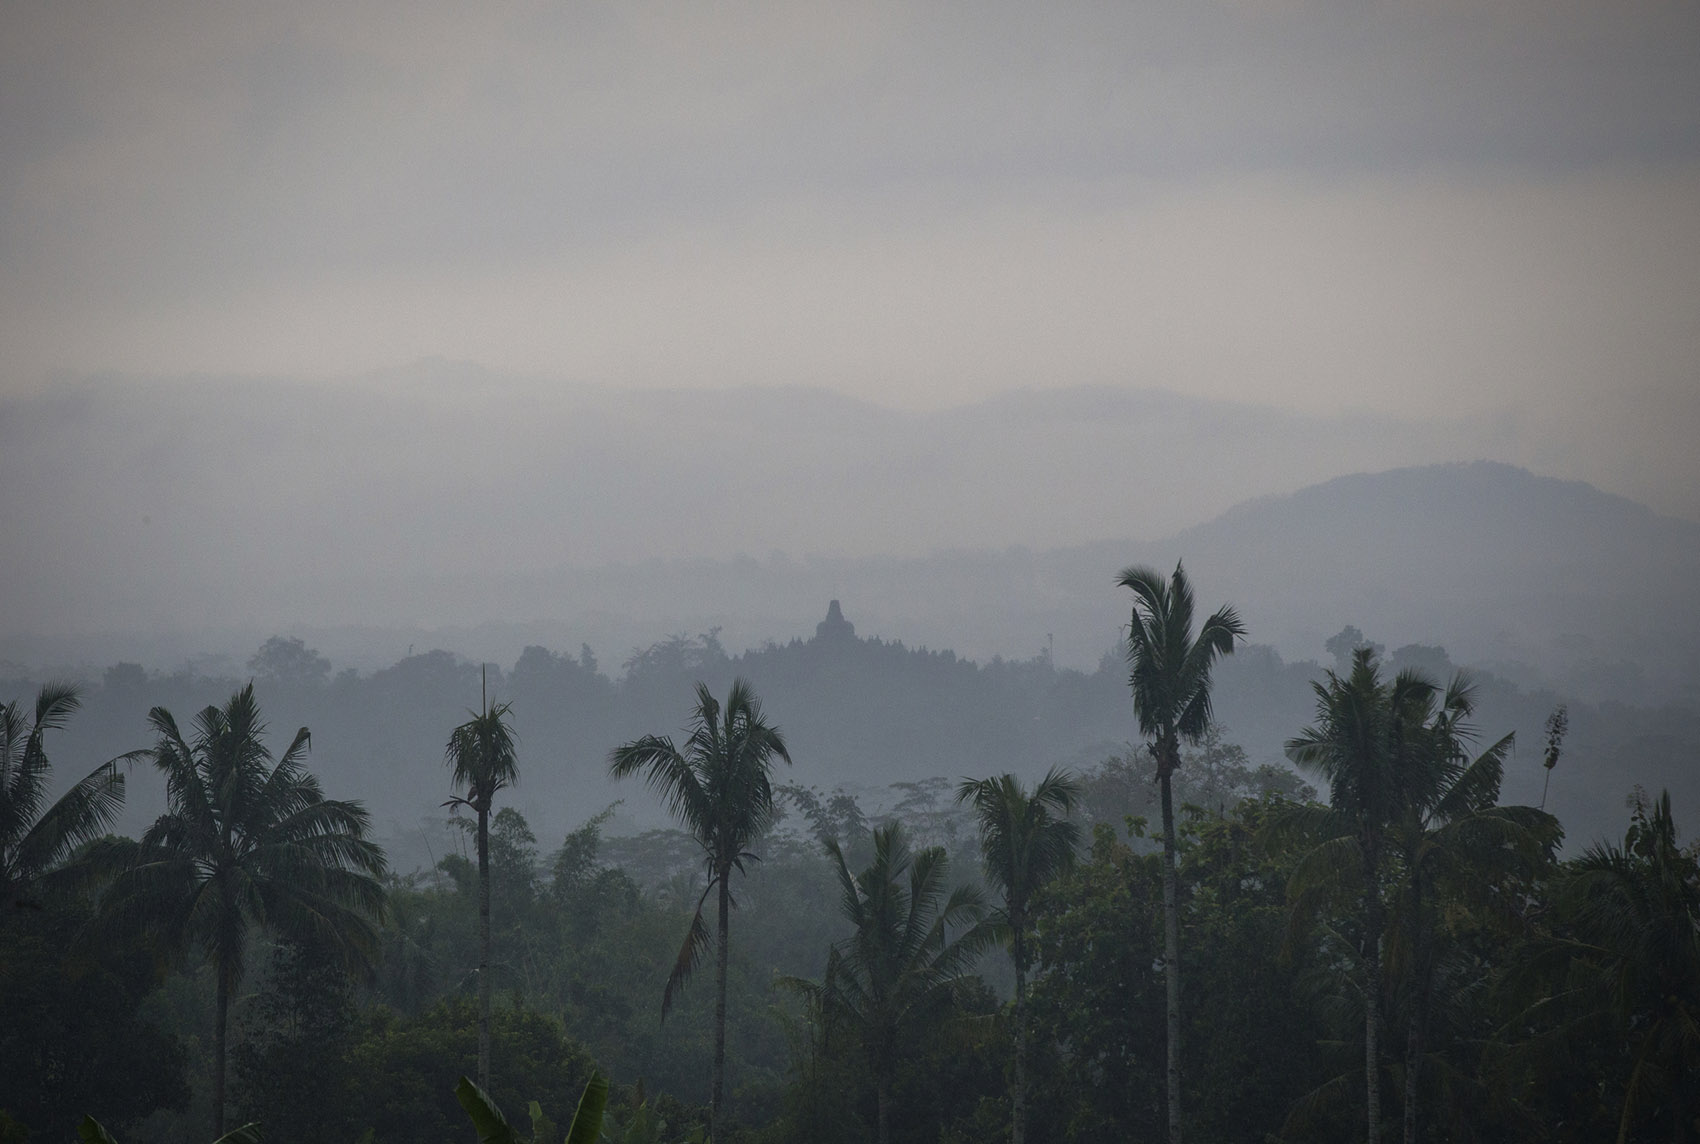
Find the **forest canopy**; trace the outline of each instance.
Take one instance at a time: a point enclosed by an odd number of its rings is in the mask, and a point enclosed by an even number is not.
[[[570,826],[545,833],[517,796],[549,781],[562,736],[603,734],[600,767],[623,739],[664,763],[663,743],[687,744],[693,676],[701,715],[746,671],[768,722],[803,765],[791,711],[814,738],[875,742],[925,715],[973,717],[988,694],[1026,701],[1000,718],[1038,722],[1021,745],[1113,685],[1125,736],[1135,729],[1125,663],[1069,675],[1039,660],[982,664],[858,637],[840,612],[814,638],[731,657],[710,633],[635,652],[614,681],[587,647],[571,657],[532,647],[479,698],[477,666],[435,651],[368,676],[338,675],[304,642],[272,639],[253,658],[254,683],[179,721],[171,706],[210,683],[118,665],[94,688],[40,688],[5,705],[5,911],[0,930],[4,1139],[67,1139],[88,1114],[125,1142],[212,1138],[214,1129],[257,1121],[267,1139],[459,1140],[473,1133],[454,1082],[475,1072],[487,1005],[488,1098],[513,1116],[537,1101],[544,1138],[562,1134],[593,1071],[610,1079],[607,1138],[744,1140],[975,1140],[1018,1132],[1023,1141],[1109,1141],[1171,1133],[1168,1057],[1177,1044],[1183,1126],[1196,1139],[1266,1141],[1373,1139],[1638,1140],[1694,1138],[1700,1051],[1689,1016],[1700,1006],[1700,848],[1685,839],[1669,794],[1635,787],[1604,841],[1576,838],[1535,802],[1505,799],[1575,765],[1562,721],[1515,743],[1499,714],[1534,699],[1452,669],[1441,648],[1379,649],[1351,628],[1303,683],[1310,701],[1286,730],[1281,757],[1253,756],[1220,721],[1177,745],[1172,839],[1160,827],[1160,759],[1141,741],[1074,747],[1045,780],[1067,785],[1044,812],[1071,830],[1067,857],[1013,875],[1006,846],[1028,782],[941,753],[895,781],[822,782],[830,766],[773,772],[770,804],[717,867],[702,832],[626,810],[668,792],[626,782],[603,803],[555,808]],[[365,705],[367,724],[416,719],[453,759],[477,760],[480,713],[513,718],[508,777],[480,797],[433,760],[392,757],[384,772],[462,810],[411,846],[383,849],[369,812],[343,790],[360,774],[330,742]],[[235,898],[171,881],[174,855],[194,853],[198,816],[224,814],[253,840]],[[718,875],[734,908],[723,981],[664,991]],[[124,705],[155,734],[90,771],[77,723]],[[1164,841],[1174,854],[1183,1004],[1179,1038],[1165,1035]],[[130,841],[114,800],[154,770],[167,777],[163,813]],[[275,787],[283,824],[316,813],[317,858],[296,849],[250,798]],[[1253,650],[1221,659],[1217,689],[1297,671]],[[226,910],[240,942],[170,921],[180,899]],[[193,774],[255,791],[222,810]],[[622,736],[620,720],[654,711],[657,737]],[[267,890],[273,844],[302,866]],[[335,896],[346,916],[292,905],[302,893]],[[724,1096],[714,1102],[716,1042],[723,1044]],[[830,716],[809,695],[858,699]],[[1359,750],[1366,718],[1386,752]]]

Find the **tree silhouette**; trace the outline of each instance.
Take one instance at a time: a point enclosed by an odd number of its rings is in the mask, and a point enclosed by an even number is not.
[[[1626,1065],[1616,1139],[1694,1140],[1700,1105],[1693,1084],[1700,1075],[1700,848],[1679,846],[1668,790],[1650,804],[1639,796],[1623,844],[1594,844],[1568,867],[1556,893],[1561,932],[1550,937],[1539,957],[1552,982],[1530,1015],[1547,1010],[1559,1018],[1558,1034],[1615,1047]]]
[[[1332,671],[1312,686],[1317,699],[1316,722],[1286,744],[1287,755],[1302,769],[1330,783],[1330,806],[1295,808],[1272,825],[1271,837],[1305,835],[1314,842],[1294,872],[1288,888],[1300,913],[1333,896],[1355,894],[1361,910],[1357,947],[1365,1012],[1365,1078],[1367,1139],[1374,1144],[1380,1133],[1380,1046],[1383,938],[1388,914],[1383,884],[1395,844],[1389,834],[1427,802],[1443,782],[1447,762],[1434,748],[1427,723],[1434,708],[1435,685],[1414,672],[1401,672],[1390,684],[1382,681],[1374,649],[1360,646],[1353,654],[1351,674],[1343,677]]]
[[[1175,832],[1171,778],[1181,761],[1180,742],[1198,743],[1210,724],[1212,669],[1218,657],[1233,654],[1235,638],[1244,636],[1244,626],[1231,606],[1218,609],[1193,636],[1194,595],[1183,566],[1179,562],[1168,580],[1147,566],[1132,566],[1123,571],[1118,582],[1135,593],[1128,642],[1132,697],[1141,733],[1150,738],[1160,790],[1163,837],[1163,887],[1164,891],[1168,1131],[1170,1144],[1182,1144],[1180,1067],[1180,986],[1179,919]]]
[[[481,710],[451,732],[444,758],[451,771],[454,788],[466,792],[449,799],[444,806],[469,808],[476,814],[476,838],[478,867],[479,969],[478,1080],[485,1089],[490,1086],[490,896],[489,824],[494,795],[517,782],[517,762],[514,736],[508,722],[510,703],[489,704],[486,696]]]
[[[771,824],[775,815],[771,771],[774,758],[792,762],[780,731],[766,722],[759,702],[747,680],[735,679],[723,708],[701,682],[696,687],[697,702],[683,752],[670,739],[649,734],[615,749],[610,756],[610,773],[619,779],[642,772],[670,812],[700,844],[709,878],[663,993],[663,1019],[675,995],[700,962],[710,942],[702,911],[709,894],[717,891],[716,991],[710,1116],[711,1132],[719,1127],[724,1096],[725,1022],[731,874],[744,872],[744,861],[755,857],[749,849]]]
[[[17,905],[33,904],[38,891],[52,884],[72,881],[88,869],[87,863],[69,863],[78,848],[103,835],[121,810],[126,779],[116,766],[123,758],[103,763],[50,805],[45,802],[52,767],[44,747],[47,732],[61,729],[80,705],[80,693],[74,684],[56,683],[40,687],[32,715],[26,715],[19,700],[0,706],[0,925]]]
[[[1029,906],[1035,893],[1046,883],[1072,865],[1079,834],[1077,825],[1067,818],[1080,796],[1080,785],[1071,775],[1052,768],[1029,793],[1013,775],[963,781],[958,790],[958,801],[972,804],[979,824],[981,855],[988,881],[1000,891],[1004,902],[995,919],[1007,934],[1015,973],[1014,1013],[1015,1035],[1012,1098],[1012,1144],[1023,1144],[1025,1134],[1026,1074],[1026,978],[1032,959],[1027,943]]]
[[[857,1038],[876,1085],[877,1141],[889,1144],[891,1090],[901,1047],[917,1030],[938,1019],[950,1006],[953,989],[996,934],[996,928],[983,923],[985,910],[977,891],[962,886],[945,895],[948,862],[942,847],[931,847],[911,855],[901,824],[894,823],[873,832],[873,862],[853,876],[836,841],[825,844],[837,870],[842,891],[841,914],[855,927],[850,937],[830,951],[822,982],[789,981],[816,1004],[828,1037],[841,1030]]]
[[[366,837],[370,817],[359,803],[329,800],[302,761],[311,741],[307,728],[301,728],[275,766],[263,740],[265,727],[250,683],[220,708],[209,706],[196,716],[194,740],[185,739],[170,711],[156,706],[148,716],[158,742],[146,754],[166,778],[168,809],[141,837],[134,864],[117,879],[108,903],[110,923],[154,934],[174,949],[196,951],[213,962],[216,982],[214,1133],[224,1134],[228,1012],[232,996],[241,979],[249,930],[254,927],[311,942],[335,953],[350,967],[371,968],[378,954],[379,938],[374,922],[384,908],[383,851]]]
[[[1563,833],[1556,820],[1535,807],[1498,805],[1505,761],[1515,736],[1505,735],[1471,758],[1476,731],[1467,721],[1475,709],[1475,690],[1462,672],[1442,691],[1430,688],[1416,729],[1428,764],[1419,770],[1425,785],[1411,789],[1388,834],[1397,858],[1392,894],[1394,910],[1392,976],[1404,982],[1407,997],[1403,1124],[1404,1144],[1416,1144],[1425,1040],[1433,996],[1442,904],[1454,915],[1467,911],[1483,922],[1509,927],[1520,923],[1515,903],[1528,895]]]

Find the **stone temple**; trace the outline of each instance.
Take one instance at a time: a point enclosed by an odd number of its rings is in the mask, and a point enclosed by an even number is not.
[[[815,640],[823,642],[846,642],[855,638],[855,627],[843,617],[839,600],[833,599],[830,603],[826,618],[816,626]]]

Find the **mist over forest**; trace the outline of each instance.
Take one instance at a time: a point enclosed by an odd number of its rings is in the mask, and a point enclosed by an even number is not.
[[[143,713],[154,706],[197,711],[252,679],[265,697],[277,732],[305,724],[315,732],[311,767],[371,809],[397,868],[433,865],[432,847],[463,844],[443,810],[442,739],[484,696],[513,703],[525,775],[511,801],[545,837],[563,834],[617,800],[623,804],[607,829],[622,834],[663,824],[659,807],[605,774],[609,746],[654,729],[678,732],[689,690],[699,681],[718,693],[738,677],[753,682],[793,746],[786,781],[829,791],[842,787],[879,809],[905,798],[898,785],[1005,771],[1033,779],[1053,765],[1083,769],[1135,751],[1124,657],[1113,643],[1092,670],[1057,667],[1046,653],[974,662],[947,649],[860,635],[841,611],[813,631],[742,650],[728,648],[717,631],[673,635],[608,664],[586,643],[575,650],[529,645],[511,662],[482,663],[445,648],[422,649],[368,673],[342,668],[296,638],[274,637],[236,672],[114,663],[90,678],[85,714],[64,734],[65,750],[93,761],[136,747]],[[1700,780],[1689,762],[1700,745],[1700,712],[1693,704],[1625,701],[1646,673],[1634,663],[1587,661],[1578,686],[1531,685],[1452,657],[1443,645],[1414,643],[1389,648],[1355,626],[1341,625],[1314,657],[1290,660],[1255,640],[1218,669],[1214,706],[1221,738],[1243,749],[1251,763],[1288,770],[1282,745],[1305,723],[1314,699],[1309,685],[1327,670],[1344,671],[1354,637],[1384,649],[1390,670],[1414,669],[1437,681],[1467,670],[1482,692],[1477,722],[1485,732],[1514,733],[1525,748],[1507,765],[1506,798],[1537,802],[1544,777],[1537,749],[1545,720],[1560,702],[1570,707],[1571,732],[1564,770],[1553,777],[1550,805],[1570,827],[1572,847],[1608,833],[1633,790],[1669,788],[1679,810],[1700,806]],[[140,772],[132,777],[124,825],[138,832],[163,807],[164,789]],[[35,676],[0,679],[9,695],[30,694]]]
[[[1496,455],[1567,466],[1545,447],[1530,449],[1516,423],[1306,415],[1156,391],[1106,388],[1019,393],[932,413],[902,412],[812,389],[629,392],[585,385],[553,388],[442,361],[341,384],[210,378],[92,380],[37,397],[0,398],[0,525],[12,542],[0,554],[12,605],[0,621],[0,661],[91,671],[122,659],[170,669],[211,657],[233,676],[261,641],[282,631],[308,639],[338,666],[370,671],[430,645],[509,664],[531,643],[570,650],[587,642],[615,669],[634,648],[715,627],[734,651],[809,632],[826,598],[845,599],[862,632],[984,659],[1029,657],[1044,646],[1060,666],[1094,669],[1125,619],[1106,584],[1125,563],[1189,561],[1252,619],[1254,638],[1291,659],[1311,658],[1344,623],[1373,624],[1386,642],[1441,644],[1462,661],[1603,699],[1692,698],[1700,607],[1683,588],[1700,564],[1700,527],[1584,485],[1485,464],[1398,469]]]
[[[1016,1026],[1037,1037],[1029,1099],[1076,1127],[1032,1139],[1116,1140],[1183,1101],[1161,1086],[1159,887],[1173,861],[1195,973],[1261,1028],[1236,1041],[1206,1001],[1183,1018],[1201,1052],[1184,1082],[1195,1125],[1224,1138],[1334,1139],[1360,1107],[1326,1045],[1351,1043],[1336,1007],[1380,949],[1337,885],[1297,956],[1290,943],[1310,910],[1311,820],[1351,805],[1350,775],[1317,770],[1295,746],[1349,694],[1389,707],[1407,672],[1423,688],[1409,728],[1448,769],[1401,821],[1411,845],[1441,846],[1451,829],[1489,830],[1429,892],[1461,895],[1416,931],[1424,967],[1390,963],[1382,1022],[1435,1044],[1435,1069],[1513,1070],[1475,1096],[1396,1087],[1400,1109],[1540,1140],[1553,1117],[1596,1126],[1614,1110],[1660,1128],[1630,1086],[1589,1108],[1505,1091],[1579,1069],[1504,1034],[1481,1042],[1421,1015],[1420,986],[1467,1022],[1504,1021],[1534,996],[1512,966],[1575,956],[1542,918],[1595,925],[1569,898],[1622,843],[1676,860],[1675,825],[1700,819],[1700,526],[1594,487],[1471,456],[1507,452],[1490,430],[1374,417],[1308,417],[1151,391],[1098,389],[1018,394],[931,414],[900,413],[806,389],[631,395],[582,387],[538,405],[521,384],[437,363],[349,392],[278,381],[100,381],[4,405],[0,459],[12,600],[0,637],[9,775],[28,773],[31,696],[56,764],[39,796],[76,799],[96,781],[121,787],[50,870],[18,843],[3,885],[14,899],[69,880],[48,914],[12,924],[0,978],[21,1018],[0,1048],[29,1093],[0,1116],[65,1129],[87,1108],[144,1142],[185,1139],[229,1111],[297,1138],[457,1139],[449,1075],[496,1057],[488,1092],[511,1109],[535,1093],[564,1115],[594,1067],[612,1078],[610,1122],[653,1142],[706,1131],[750,1142],[868,1138],[893,1106],[914,1119],[891,1139],[955,1140],[1014,1122],[1001,1076]],[[233,949],[169,929],[173,899],[139,896],[191,810],[184,766],[218,767],[216,728],[248,709],[252,743],[297,746],[277,772],[351,804],[374,903],[343,918],[366,952],[270,922]],[[676,819],[683,802],[610,769],[651,734],[694,745],[707,701],[743,687],[785,744],[763,828],[743,841],[724,1021],[701,985],[674,994],[680,968],[709,950],[704,836]],[[1142,719],[1123,569],[1180,562],[1203,610],[1230,603],[1241,629],[1208,677],[1210,721],[1179,757],[1171,800]],[[925,947],[957,959],[899,1050],[864,1058],[850,969],[876,899],[922,867],[964,882],[910,889],[940,919]],[[999,798],[1066,785],[1068,858],[1022,928],[1038,952],[1002,960],[985,905],[998,890],[985,823],[957,798],[976,782],[1017,784]],[[474,727],[497,728],[514,771],[483,804],[459,778]],[[99,1057],[105,1088],[51,1063],[86,1047],[49,1032],[68,1011],[129,1049]],[[1411,849],[1384,876],[1386,909],[1415,911],[1426,859]],[[79,944],[102,926],[119,935],[109,952],[47,970],[38,943]],[[1194,454],[1229,458],[1178,498],[1151,495]],[[1240,1052],[1303,1028],[1280,1069],[1237,1063]],[[1517,896],[1512,921],[1464,904],[1480,892]],[[1070,1086],[1071,1059],[1120,1078],[1105,1088]],[[1652,1041],[1602,1041],[1600,1070]],[[956,1062],[929,1105],[915,1084]],[[1032,968],[1033,1014],[1009,1013]],[[675,1015],[652,1025],[662,983]],[[243,991],[216,988],[234,965]]]
[[[258,696],[274,751],[300,726],[298,773],[364,808],[388,903],[364,976],[348,976],[336,944],[268,936],[241,952],[226,1085],[223,1011],[215,1050],[204,1039],[219,958],[169,953],[163,983],[143,968],[156,936],[51,970],[39,943],[125,933],[137,875],[119,870],[100,898],[63,897],[49,914],[12,923],[0,977],[21,1016],[0,1047],[24,1078],[13,1123],[65,1126],[85,1107],[140,1141],[183,1139],[224,1108],[298,1138],[458,1138],[464,1130],[444,1079],[470,1065],[488,1019],[496,1071],[485,1092],[511,1109],[530,1093],[564,1116],[590,1076],[613,1076],[607,1123],[635,1140],[687,1140],[706,1129],[747,1142],[868,1138],[889,1105],[911,1111],[893,1140],[955,1139],[1008,1126],[1001,1061],[1009,1055],[1011,973],[981,912],[1000,887],[983,821],[957,795],[998,774],[1037,793],[1064,781],[1078,854],[1037,900],[1032,988],[1034,1057],[1023,1098],[1078,1127],[1031,1139],[1109,1140],[1160,1115],[1160,859],[1176,840],[1194,996],[1232,996],[1239,1023],[1225,1027],[1208,999],[1187,1010],[1191,1118],[1220,1139],[1334,1139],[1359,1111],[1332,1051],[1355,1017],[1335,1010],[1365,948],[1348,893],[1304,937],[1306,842],[1278,833],[1343,801],[1294,748],[1348,688],[1383,679],[1468,680],[1459,722],[1431,725],[1474,762],[1451,782],[1486,785],[1462,823],[1531,833],[1470,858],[1499,891],[1531,896],[1522,912],[1575,909],[1541,879],[1566,887],[1623,846],[1674,846],[1669,825],[1700,815],[1700,720],[1692,652],[1678,590],[1700,529],[1581,485],[1483,462],[1357,475],[1246,503],[1166,541],[870,561],[656,561],[640,576],[555,572],[552,588],[602,592],[615,633],[658,591],[699,591],[779,611],[829,581],[856,590],[815,605],[815,623],[738,648],[715,623],[606,655],[563,624],[295,629],[337,646],[340,663],[297,634],[272,633],[239,660],[228,652],[47,669],[5,664],[9,758],[27,698],[72,681],[81,707],[52,731],[56,795],[94,761],[140,750],[179,716],[203,709],[192,749],[216,775],[214,729]],[[785,744],[771,820],[744,857],[724,1024],[704,984],[685,989],[666,1023],[653,1023],[657,992],[703,876],[704,847],[642,783],[613,779],[609,764],[653,733],[688,741],[692,691],[733,701],[748,686]],[[1247,638],[1216,663],[1209,685],[1213,718],[1175,770],[1176,829],[1158,829],[1169,809],[1130,692],[1129,601],[1106,568],[1182,549],[1205,609],[1243,592]],[[897,886],[912,862],[964,880],[947,906],[916,881],[913,900],[940,918],[928,949],[968,947],[883,1067],[827,1015],[872,913],[846,938],[843,921]],[[1529,1003],[1515,964],[1560,950],[1538,920],[1491,922],[1493,911],[1420,932],[1445,958],[1389,974],[1386,1022],[1410,1025],[1410,979],[1485,1021]],[[143,839],[140,863],[186,809],[164,736],[122,767],[124,799],[64,870],[100,869]],[[1434,1092],[1427,1120],[1540,1138],[1553,1115],[1596,1126],[1620,1106],[1654,1127],[1669,1121],[1612,1088],[1601,1102],[1525,1097],[1502,1109],[1490,1085],[1479,1094]],[[997,607],[980,640],[1038,623],[1078,642],[1101,613],[1103,653],[1087,667],[1058,664],[1051,647],[978,659],[894,634],[908,608],[939,630]],[[488,857],[451,766],[479,721],[511,730],[514,772],[490,807]],[[1481,1046],[1446,1023],[1427,1033],[1437,1059],[1539,1079],[1573,1068],[1510,1038]],[[71,1012],[125,1048],[92,1056],[100,1072],[58,1075],[38,1062],[82,1048],[48,1029]],[[1437,642],[1384,642],[1426,623],[1497,659],[1467,660]],[[493,661],[422,637],[477,643],[550,638]],[[473,907],[489,895],[496,961],[481,971]],[[729,1097],[705,1081],[724,1028]],[[1241,1060],[1274,1037],[1289,1043],[1279,1065]],[[883,607],[885,635],[866,634],[859,597]],[[487,1020],[472,997],[486,972],[499,991]],[[1108,1084],[1072,1086],[1070,1060],[1087,1062]],[[423,640],[386,663],[378,647],[413,635]],[[1295,656],[1330,614],[1350,619]],[[1250,626],[1279,600],[1272,639]],[[1407,909],[1405,882],[1389,880],[1388,901]],[[1604,1041],[1597,1068],[1631,1050]]]
[[[514,797],[532,822],[556,835],[622,797],[616,830],[656,825],[658,810],[609,784],[603,763],[610,745],[652,727],[677,727],[691,685],[751,678],[795,742],[797,782],[878,792],[897,782],[1102,762],[1133,742],[1122,649],[1128,615],[1112,579],[1126,564],[1185,565],[1204,591],[1237,606],[1250,644],[1222,666],[1215,711],[1227,737],[1258,763],[1284,766],[1283,744],[1306,719],[1312,680],[1346,663],[1327,647],[1347,626],[1437,680],[1467,668],[1485,687],[1484,723],[1532,744],[1554,706],[1574,710],[1573,757],[1552,794],[1577,843],[1606,830],[1634,787],[1671,787],[1679,809],[1700,804],[1686,764],[1700,702],[1700,527],[1581,484],[1483,460],[1358,473],[1219,506],[1267,472],[1285,481],[1370,458],[1486,447],[1457,426],[1361,417],[1310,418],[1153,392],[1102,390],[1023,394],[930,415],[902,414],[808,390],[633,396],[584,386],[537,406],[519,382],[437,362],[397,373],[376,393],[279,382],[108,382],[9,404],[0,454],[10,531],[31,541],[5,552],[20,604],[0,633],[0,668],[14,697],[51,677],[83,680],[91,709],[66,736],[79,755],[104,758],[130,749],[150,706],[196,709],[254,678],[281,726],[311,725],[318,768],[375,811],[388,841],[421,862],[441,819],[435,769],[445,728],[478,702],[481,663],[495,698],[512,701],[529,773]],[[1211,484],[1185,483],[1183,497],[1125,496],[1208,446],[1227,458]],[[125,821],[140,830],[164,796],[137,775]],[[828,600],[841,600],[855,635],[816,636]],[[879,537],[927,536],[932,548],[858,556]],[[764,534],[818,547],[805,555],[747,554]],[[295,641],[302,662],[283,666],[256,655],[265,642]],[[49,488],[75,512],[17,516]],[[1521,797],[1541,775],[1512,766],[1506,790]],[[990,536],[1048,537],[1050,545],[992,547]],[[718,452],[685,447],[706,417]],[[184,431],[216,447],[173,451]],[[1103,539],[1117,527],[1157,539]],[[713,503],[672,495],[693,485]]]
[[[0,3],[0,1144],[997,1144],[1685,1144],[1700,1140],[1700,5],[1653,0],[1496,0],[1495,4],[1219,3],[503,3]]]

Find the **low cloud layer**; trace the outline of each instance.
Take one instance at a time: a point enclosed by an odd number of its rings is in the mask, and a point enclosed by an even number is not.
[[[1486,456],[1595,485],[1700,520],[1700,53],[1700,7],[1650,2],[1357,5],[1338,0],[985,6],[512,4],[52,4],[31,1],[0,11],[0,460],[11,623],[41,629],[236,617],[428,612],[396,594],[324,586],[743,552],[913,555],[953,547],[1064,544],[1177,530],[1247,497],[1357,470]],[[1175,394],[1118,406],[1114,393]]]
[[[1015,387],[1129,383],[1320,411],[1351,407],[1410,415],[1545,405],[1574,422],[1601,393],[1648,411],[1694,381],[1700,236],[1700,14],[1690,6],[1647,3],[1372,6],[1293,0],[1280,4],[1008,5],[955,10],[908,5],[508,6],[471,12],[455,5],[10,5],[0,20],[0,388],[17,393],[67,371],[354,374],[436,355],[544,376],[631,387],[817,384],[908,408],[939,407]]]
[[[169,381],[116,376],[0,404],[1,580],[9,586],[3,635],[210,628],[278,629],[294,625],[430,625],[583,617],[588,598],[550,589],[555,571],[706,558],[917,558],[948,551],[1031,549],[1164,537],[1253,497],[1281,493],[1346,472],[1491,456],[1515,461],[1536,425],[1466,417],[1423,421],[1371,415],[1320,416],[1122,388],[1034,390],[935,412],[902,411],[811,389],[653,390],[547,385],[441,361],[330,384],[209,378]],[[705,603],[659,596],[642,605],[662,615],[698,615]]]

